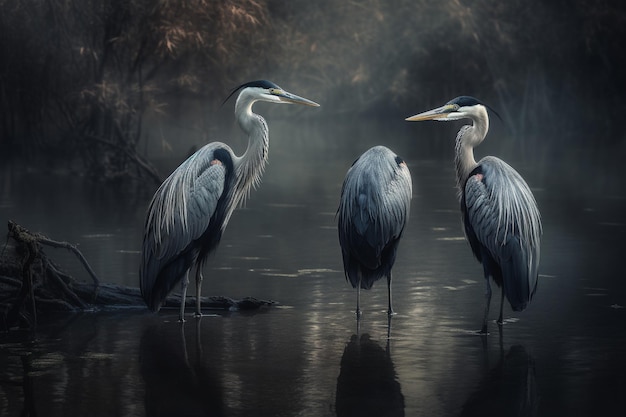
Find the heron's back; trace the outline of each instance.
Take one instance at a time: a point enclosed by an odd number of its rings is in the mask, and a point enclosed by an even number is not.
[[[360,278],[362,288],[369,289],[375,281],[389,274],[394,263],[398,244],[404,228],[408,220],[412,190],[410,173],[404,161],[386,147],[378,146],[367,150],[349,169],[343,184],[338,215],[338,223],[339,239],[342,251],[345,274],[353,287],[357,286]]]
[[[218,244],[229,217],[234,207],[233,197],[234,179],[233,152],[229,147],[223,143],[215,142],[206,145],[181,164],[162,184],[156,192],[149,207],[145,226],[140,269],[140,285],[142,296],[150,309],[157,311],[169,293],[181,280],[193,265],[203,260]]]
[[[540,254],[541,221],[537,205],[530,189],[521,176],[509,165],[497,158],[487,157],[481,160],[478,165],[470,174],[465,184],[462,199],[462,208],[466,233],[477,259],[483,263],[498,285],[503,285],[505,294],[513,310],[520,311],[526,308],[536,289]]]

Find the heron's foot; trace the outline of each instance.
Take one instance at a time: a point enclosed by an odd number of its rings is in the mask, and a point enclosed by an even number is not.
[[[504,323],[504,321],[501,316],[496,322],[500,328]]]
[[[195,318],[199,318],[203,317],[203,316],[202,312],[195,312],[194,315]]]
[[[184,317],[182,316],[180,316],[178,322],[180,323],[184,323],[186,321]]]
[[[489,335],[488,328],[487,324],[485,322],[482,327],[480,331],[479,330],[478,335],[484,336],[488,336]]]
[[[391,317],[397,315],[397,314],[393,309],[389,309],[387,313],[389,317]]]
[[[361,310],[357,308],[357,310],[355,312],[357,320],[359,320],[361,318],[362,314],[362,310]]]

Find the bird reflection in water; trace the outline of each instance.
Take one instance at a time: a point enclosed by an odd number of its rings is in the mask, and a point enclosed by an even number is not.
[[[187,343],[184,331],[184,326],[168,326],[168,323],[146,327],[141,339],[140,350],[141,373],[145,383],[145,416],[220,416],[225,415],[225,409],[222,380],[218,370],[207,367],[208,361],[203,361],[200,339],[200,321],[197,321],[195,345],[193,349]],[[173,343],[178,340],[182,343]]]
[[[478,389],[472,394],[465,403],[461,413],[462,417],[473,416],[504,416],[519,417],[534,416],[538,415],[539,398],[535,376],[534,360],[522,345],[516,345],[509,348],[507,353],[501,348],[499,361],[493,369],[487,371]]]
[[[336,416],[374,416],[378,417],[389,416],[404,416],[405,402],[389,351],[389,339],[388,337],[385,350],[367,334],[359,335],[353,334],[345,348],[341,361],[340,372],[337,382],[336,399]]]

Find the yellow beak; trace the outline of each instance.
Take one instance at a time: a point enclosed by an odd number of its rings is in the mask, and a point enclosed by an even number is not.
[[[446,119],[448,114],[455,111],[456,107],[452,104],[446,104],[446,105],[409,117],[404,120],[409,121],[415,121],[436,120],[441,121]]]

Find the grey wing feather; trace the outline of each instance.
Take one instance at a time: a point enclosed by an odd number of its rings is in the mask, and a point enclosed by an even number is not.
[[[487,157],[479,162],[483,178],[475,175],[468,178],[465,188],[465,197],[467,214],[471,227],[480,243],[486,247],[492,257],[498,264],[502,270],[504,290],[514,310],[524,309],[536,288],[540,253],[540,238],[542,231],[539,212],[533,195],[523,178],[510,166],[497,158]]]
[[[397,156],[387,148],[378,146],[369,150],[360,157],[349,170],[344,181],[338,215],[339,240],[343,250],[348,251],[370,270],[380,266],[380,256],[382,251],[392,240],[400,237],[408,219],[412,189],[411,177],[405,163],[399,164],[396,160]]]
[[[144,234],[142,267],[140,272],[142,291],[153,285],[160,270],[204,233],[223,193],[226,172],[222,163],[213,163],[213,150],[227,145],[216,143],[212,143],[202,148],[184,162],[164,181],[155,194],[148,212]]]

